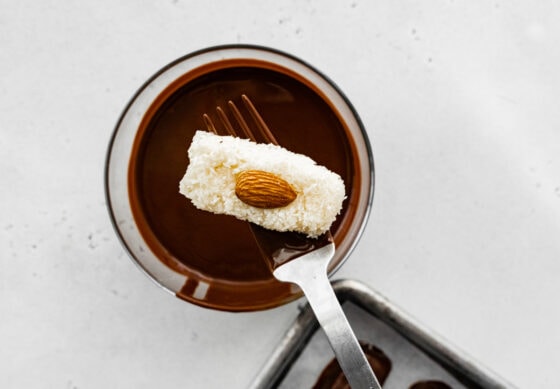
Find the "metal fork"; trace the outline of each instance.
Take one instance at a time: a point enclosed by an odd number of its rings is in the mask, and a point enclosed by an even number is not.
[[[318,321],[326,335],[337,359],[351,387],[355,389],[367,388],[382,389],[339,303],[328,278],[327,268],[335,252],[335,245],[329,232],[319,239],[295,238],[299,244],[293,245],[294,235],[272,232],[251,224],[251,227],[257,243],[264,254],[272,259],[273,276],[280,281],[293,283],[299,286],[307,298]],[[253,126],[249,125],[234,102],[228,100],[229,116],[219,105],[216,109],[216,114],[223,130],[229,135],[244,137],[256,141],[255,132],[268,143],[278,144],[274,136],[251,101],[245,94],[240,97],[252,120]],[[206,112],[203,116],[208,131],[219,134],[218,128]],[[290,254],[283,251],[286,244],[274,245],[275,239],[271,239],[271,234],[277,239],[290,239]],[[231,123],[230,116],[234,119],[235,126]],[[294,247],[302,248],[294,252]]]

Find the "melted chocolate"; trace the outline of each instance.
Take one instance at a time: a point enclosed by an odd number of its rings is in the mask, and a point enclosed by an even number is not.
[[[316,238],[310,238],[303,234],[291,232],[280,232],[266,229],[252,223],[250,227],[263,257],[268,261],[271,272],[281,265],[285,263],[317,249],[323,247],[332,242],[332,235],[328,232]]]
[[[351,389],[346,378],[343,373],[337,360],[333,359],[325,368],[312,389]],[[365,354],[380,384],[383,385],[391,370],[392,365],[390,360],[382,350],[370,344],[360,343]]]
[[[178,190],[178,185],[189,163],[187,151],[195,131],[207,128],[202,117],[203,113],[214,114],[217,105],[226,106],[229,99],[238,102],[242,93],[249,96],[282,146],[292,151],[308,155],[318,163],[339,174],[345,182],[347,197],[341,213],[331,228],[335,242],[341,242],[345,237],[356,210],[353,205],[357,200],[352,188],[360,185],[354,146],[346,128],[331,105],[308,83],[289,71],[272,64],[251,60],[229,60],[210,64],[186,74],[171,85],[157,98],[142,120],[135,142],[129,168],[129,190],[132,209],[138,228],[151,249],[163,263],[189,278],[178,296],[192,302],[217,309],[236,310],[260,309],[275,306],[300,296],[299,291],[274,279],[269,265],[255,241],[249,224],[229,216],[213,214],[196,209]],[[192,295],[201,281],[208,285],[205,296],[196,298]]]

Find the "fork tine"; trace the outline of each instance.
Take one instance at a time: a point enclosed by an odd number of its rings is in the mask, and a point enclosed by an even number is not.
[[[278,142],[266,124],[249,98],[244,94],[241,97],[244,104],[247,109],[251,115],[253,119],[259,128],[262,134],[268,143],[272,143],[273,144],[278,145]]]
[[[208,115],[205,113],[204,115],[203,113],[203,118],[206,125],[208,131],[213,133],[217,135],[218,133],[214,125],[214,124]]]
[[[228,134],[235,137],[236,133],[234,129],[222,108],[218,106],[216,110],[220,119]]]
[[[228,100],[228,106],[234,118],[236,123],[240,129],[238,132],[223,109],[219,106],[216,107],[216,112],[220,122],[227,133],[227,134],[235,137],[243,135],[252,141],[257,142],[254,131],[256,130],[267,143],[278,145],[278,142],[273,134],[247,95],[243,94],[241,96],[244,105],[253,120],[252,120],[255,125],[252,130],[249,125],[241,113],[241,112],[232,100]],[[208,131],[218,135],[220,132],[208,114],[204,113],[203,118]]]
[[[254,142],[256,142],[256,139],[246,122],[237,107],[233,102],[234,101],[228,100],[228,104],[234,116],[245,135],[248,138]]]

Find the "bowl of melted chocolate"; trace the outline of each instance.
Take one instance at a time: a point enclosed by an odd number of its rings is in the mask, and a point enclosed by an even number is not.
[[[105,183],[109,212],[118,236],[135,263],[157,284],[182,299],[209,308],[231,311],[247,311],[271,308],[299,298],[303,293],[295,286],[277,281],[272,275],[267,261],[256,244],[248,223],[230,216],[218,215],[196,209],[178,190],[178,184],[189,163],[187,150],[195,132],[205,128],[202,115],[239,98],[243,94],[249,96],[267,123],[282,147],[308,156],[342,177],[345,185],[346,197],[341,211],[331,228],[336,247],[336,254],[329,267],[330,275],[346,260],[355,246],[367,220],[373,195],[374,172],[372,155],[367,135],[359,118],[349,101],[335,84],[312,66],[293,56],[270,48],[247,45],[228,45],[204,49],[185,56],[166,66],[149,79],[135,94],[119,118],[110,143],[106,164]]]

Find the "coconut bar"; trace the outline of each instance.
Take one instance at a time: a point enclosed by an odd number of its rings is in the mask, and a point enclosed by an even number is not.
[[[339,175],[316,163],[310,158],[304,155],[295,153],[276,145],[255,143],[249,140],[230,136],[221,136],[202,131],[197,131],[188,150],[189,162],[186,172],[179,185],[179,191],[191,201],[194,206],[200,209],[218,214],[225,214],[260,225],[265,228],[278,231],[293,231],[303,233],[310,237],[316,237],[326,232],[339,214],[345,195],[345,189],[343,181]]]

